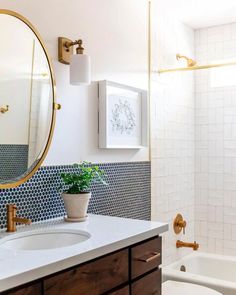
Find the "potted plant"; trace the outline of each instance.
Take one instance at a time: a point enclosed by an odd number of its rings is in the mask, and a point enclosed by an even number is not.
[[[78,172],[68,173],[62,173],[61,176],[62,179],[66,188],[64,192],[62,193],[62,197],[64,201],[65,207],[67,214],[66,221],[84,221],[87,217],[87,212],[89,201],[91,197],[91,193],[90,188],[93,182],[100,183],[107,185],[104,179],[106,175],[105,176],[105,172],[95,165],[91,165],[91,164],[87,162],[83,162],[80,164],[74,164],[74,167],[78,168]]]

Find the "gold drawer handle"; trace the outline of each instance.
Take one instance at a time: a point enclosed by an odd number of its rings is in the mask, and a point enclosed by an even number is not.
[[[153,252],[151,257],[149,257],[145,259],[146,258],[142,258],[136,259],[139,261],[145,262],[148,263],[159,258],[161,255],[161,254],[157,252]]]

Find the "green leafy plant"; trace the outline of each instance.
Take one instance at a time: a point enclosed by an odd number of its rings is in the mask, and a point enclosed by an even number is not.
[[[70,194],[76,194],[89,192],[91,187],[92,183],[96,182],[97,183],[101,183],[105,185],[108,185],[106,181],[105,180],[105,172],[97,166],[90,163],[84,161],[80,164],[74,164],[73,166],[78,169],[78,173],[63,173],[62,172],[61,177],[66,187],[65,193]]]

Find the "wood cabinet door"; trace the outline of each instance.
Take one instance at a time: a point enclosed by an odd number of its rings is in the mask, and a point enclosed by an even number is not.
[[[41,287],[41,283],[39,283],[26,287],[22,287],[24,288],[17,289],[3,293],[1,294],[12,295],[41,295],[42,293]]]
[[[161,250],[162,242],[161,237],[156,237],[154,238],[132,247],[131,250],[131,275],[132,279],[137,278],[137,277],[146,273],[158,267],[161,263],[161,256],[162,248]]]
[[[133,283],[131,289],[132,290],[131,294],[134,295],[161,295],[161,270],[157,270]]]
[[[124,283],[128,283],[128,249],[126,249],[109,255],[94,261],[77,267],[73,269],[54,276],[44,280],[44,295],[99,295],[112,289]]]
[[[127,286],[125,287],[120,289],[116,291],[114,291],[108,294],[109,295],[129,295],[129,286]]]

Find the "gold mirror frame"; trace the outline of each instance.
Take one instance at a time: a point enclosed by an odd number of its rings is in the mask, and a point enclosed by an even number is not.
[[[33,33],[34,33],[38,40],[41,45],[46,57],[49,66],[52,84],[52,100],[53,98],[52,107],[53,111],[52,112],[52,116],[50,130],[49,135],[47,141],[46,147],[45,147],[41,157],[38,161],[37,165],[25,176],[16,182],[0,184],[0,189],[4,189],[16,187],[22,184],[31,178],[37,171],[39,169],[47,154],[51,143],[54,130],[55,127],[56,111],[60,109],[60,105],[56,103],[56,88],[54,75],[51,62],[46,48],[42,38],[41,37],[38,32],[35,28],[26,18],[19,14],[13,11],[4,9],[0,9],[0,14],[4,14],[9,15],[18,19],[25,23]]]

